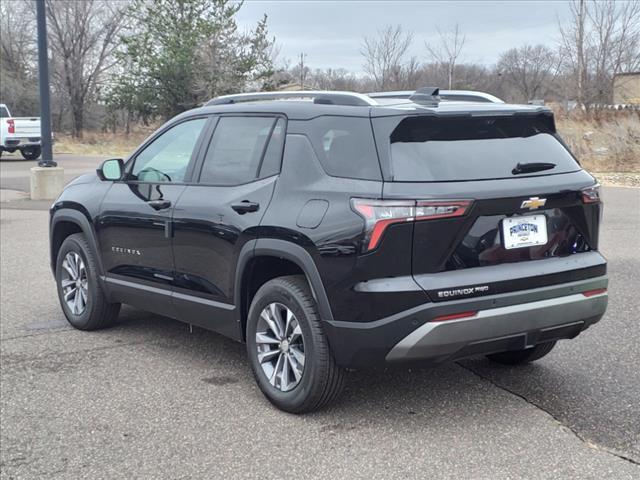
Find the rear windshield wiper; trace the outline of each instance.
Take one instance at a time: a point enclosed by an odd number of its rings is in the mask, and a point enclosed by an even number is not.
[[[530,173],[552,169],[557,166],[556,164],[547,162],[534,162],[530,163],[518,163],[514,169],[512,170],[512,174],[515,175],[526,173]]]

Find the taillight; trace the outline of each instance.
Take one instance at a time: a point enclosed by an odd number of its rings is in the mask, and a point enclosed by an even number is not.
[[[357,198],[351,200],[353,209],[365,219],[365,238],[363,250],[367,252],[377,248],[387,227],[395,223],[401,223],[462,216],[466,213],[471,203],[469,200],[440,200],[436,201],[408,200],[377,200]]]
[[[595,185],[581,190],[582,198],[583,203],[588,204],[597,203],[601,202],[601,193],[600,184]]]
[[[15,134],[15,123],[14,119],[8,119],[7,121],[8,129],[8,133],[11,134]]]

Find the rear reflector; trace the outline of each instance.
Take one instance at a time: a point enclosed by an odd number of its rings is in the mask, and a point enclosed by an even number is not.
[[[607,292],[607,289],[605,288],[601,288],[599,289],[589,290],[581,293],[586,297],[589,297],[599,295]]]
[[[463,312],[452,314],[437,317],[432,320],[434,322],[438,322],[454,320],[458,319],[467,318],[475,316],[478,312],[479,311],[466,311],[468,312]]]

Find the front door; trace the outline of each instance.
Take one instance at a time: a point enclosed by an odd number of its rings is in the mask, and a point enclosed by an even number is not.
[[[120,301],[170,316],[175,316],[171,299],[174,266],[171,241],[171,216],[176,203],[186,187],[185,182],[190,174],[197,151],[197,146],[207,120],[203,117],[184,121],[169,127],[161,132],[138,152],[127,165],[127,173],[122,181],[114,183],[103,200],[96,227],[108,285]]]
[[[175,305],[181,318],[232,337],[238,337],[238,300],[234,298],[235,277],[239,254],[245,244],[256,236],[256,231],[270,201],[280,167],[285,131],[285,118],[263,116],[221,116],[195,176],[196,183],[186,187],[174,210]]]

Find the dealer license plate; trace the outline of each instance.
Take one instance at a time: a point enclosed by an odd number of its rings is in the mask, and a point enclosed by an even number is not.
[[[514,249],[547,244],[547,228],[545,215],[533,215],[531,216],[508,217],[503,220],[502,225],[503,240],[505,249]]]

